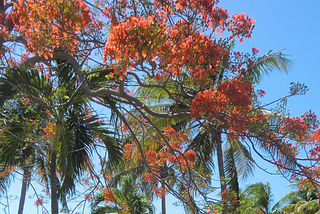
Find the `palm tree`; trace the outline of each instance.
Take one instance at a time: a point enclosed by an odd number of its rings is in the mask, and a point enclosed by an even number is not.
[[[18,212],[18,214],[22,214],[24,206],[25,198],[27,189],[30,182],[32,167],[33,169],[37,161],[37,152],[35,148],[22,141],[28,138],[34,136],[32,132],[36,130],[30,129],[23,118],[28,117],[32,114],[21,102],[16,102],[13,106],[7,105],[4,111],[3,118],[1,119],[2,131],[3,135],[1,136],[0,153],[0,163],[4,164],[4,169],[14,166],[22,170],[23,174],[22,184]],[[33,116],[40,115],[35,111]]]
[[[253,214],[258,212],[265,214],[311,214],[320,213],[320,207],[318,199],[315,191],[311,191],[307,188],[303,188],[301,192],[300,190],[290,192],[282,198],[272,207],[271,206],[272,200],[273,202],[273,197],[269,183],[256,183],[248,186],[241,192],[240,197],[242,204],[238,209],[241,214]],[[299,180],[298,180],[292,185],[299,186]]]
[[[7,102],[17,102],[20,100],[28,98],[32,104],[27,108],[31,115],[22,115],[26,118],[25,124],[33,138],[39,140],[32,146],[39,151],[43,151],[39,154],[43,160],[49,158],[49,164],[50,174],[44,178],[50,181],[51,193],[51,213],[58,214],[58,199],[60,198],[63,204],[66,206],[65,195],[74,193],[76,178],[80,176],[81,172],[89,166],[90,153],[97,140],[102,141],[108,150],[109,159],[112,164],[120,160],[120,150],[114,138],[110,136],[111,133],[103,124],[96,115],[90,115],[87,110],[88,106],[86,97],[79,89],[79,83],[72,67],[68,63],[58,64],[57,74],[49,77],[43,70],[39,73],[33,69],[17,68],[8,70],[1,79],[0,85],[1,91],[0,103],[2,107]],[[32,144],[25,138],[19,138],[15,135],[11,134],[12,142],[8,148],[13,153],[22,148],[26,144]],[[5,156],[6,161],[11,161],[13,157]],[[28,124],[30,120],[35,121],[32,125]],[[56,172],[57,168],[59,171],[59,177]]]
[[[212,157],[214,156],[214,152],[216,152],[220,180],[221,192],[226,192],[228,189],[235,192],[239,199],[239,189],[238,178],[244,179],[253,172],[254,161],[246,146],[242,144],[242,142],[238,140],[227,141],[225,146],[226,148],[223,155],[222,139],[222,135],[227,132],[228,127],[221,127],[217,126],[215,127],[210,127],[211,130],[205,130],[201,127],[198,134],[190,145],[189,148],[197,151],[196,154],[200,154],[203,161],[211,164]],[[274,69],[287,71],[288,67],[291,63],[280,51],[273,53],[270,50],[269,52],[255,61],[252,67],[248,67],[242,74],[246,81],[257,83],[261,81],[261,78],[264,73],[272,72]],[[225,65],[221,65],[221,68],[217,75],[212,77],[214,85],[217,85],[225,80],[224,76],[228,69]],[[228,208],[226,204],[223,204],[223,214],[227,213]],[[209,120],[206,124],[210,124]],[[235,206],[239,206],[238,202]],[[229,48],[232,48],[232,43]],[[205,146],[202,145],[205,141]]]
[[[275,204],[273,208],[274,212],[273,211],[274,214],[281,213],[292,213],[296,214],[305,213],[315,213],[319,211],[320,214],[320,207],[317,192],[315,189],[310,189],[306,187],[299,188],[300,184],[300,179],[296,179],[290,186],[292,186],[296,188],[296,190],[288,193],[284,196]]]
[[[228,143],[226,148],[224,152],[224,169],[226,177],[227,178],[226,183],[229,195],[234,194],[234,198],[236,198],[235,202],[232,203],[229,207],[229,211],[233,213],[237,213],[237,210],[240,205],[239,201],[240,195],[239,183],[238,179],[246,179],[249,175],[253,173],[254,165],[254,161],[251,156],[246,147],[238,140],[235,140]]]
[[[280,208],[275,209],[272,213],[273,214],[319,214],[320,212],[320,207],[318,199],[310,201],[300,201],[295,204],[289,204],[284,206]]]
[[[118,213],[122,213],[123,208],[127,209],[127,212],[131,214],[153,214],[155,209],[150,200],[146,199],[145,194],[138,194],[139,191],[132,177],[123,176],[121,179],[120,189],[118,188],[110,188],[113,192],[115,196],[114,201],[110,204],[104,204],[104,197],[102,193],[97,194],[94,201],[91,206],[92,210],[92,214]]]
[[[263,183],[259,182],[259,183],[252,184],[245,188],[241,193],[240,199],[249,202],[241,207],[240,206],[241,213],[257,213],[258,210],[260,210],[260,213],[266,214],[270,214],[272,209],[271,208],[271,204],[273,200],[273,196],[271,190],[270,184],[267,182],[268,183]]]

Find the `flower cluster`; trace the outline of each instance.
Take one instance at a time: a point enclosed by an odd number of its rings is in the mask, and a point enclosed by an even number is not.
[[[11,28],[13,28],[22,36],[27,40],[27,49],[35,55],[37,53],[47,58],[52,56],[52,52],[57,48],[64,48],[75,52],[77,45],[77,39],[76,34],[83,30],[84,28],[88,27],[89,23],[93,21],[89,9],[83,0],[65,1],[49,1],[37,0],[33,1],[29,0],[20,0],[14,3],[14,9],[12,9],[11,13],[7,15],[6,19],[10,24]],[[3,31],[5,39],[9,39],[9,29],[5,27],[2,27],[0,22],[1,33]],[[2,14],[2,16],[6,16],[6,14]]]
[[[175,164],[179,167],[180,171],[185,171],[189,170],[189,167],[193,167],[194,163],[196,159],[196,153],[192,150],[184,151],[184,146],[189,139],[187,135],[179,133],[174,129],[170,126],[164,128],[164,134],[169,145],[163,142],[163,146],[160,151],[150,150],[146,151],[146,159],[152,170],[152,172],[148,173],[144,177],[146,181],[151,182],[155,182],[161,178],[162,174],[167,172],[163,172],[169,164]],[[165,193],[165,189],[157,188],[155,186],[154,190],[159,197],[162,197]],[[161,140],[164,141],[164,139]]]
[[[21,103],[25,106],[29,105],[30,101],[30,99],[29,98],[25,98],[21,100]]]
[[[318,126],[316,123],[316,116],[314,113],[308,112],[299,117],[295,117],[291,118],[289,117],[284,120],[282,126],[279,130],[279,131],[283,133],[283,137],[287,137],[291,139],[293,139],[300,142],[306,142],[310,141],[310,137],[309,133],[318,128]],[[312,139],[314,140],[315,134],[318,132],[314,132],[313,136],[312,134]]]
[[[40,206],[44,203],[43,200],[43,196],[42,196],[38,197],[38,198],[34,203],[34,204],[36,207]]]
[[[259,53],[260,50],[256,48],[252,48],[252,52],[254,55],[258,53]]]
[[[46,127],[44,128],[43,129],[44,133],[45,131],[44,139],[50,140],[54,135],[55,133],[55,124],[53,123],[48,123]]]
[[[188,73],[192,78],[191,82],[195,83],[199,86],[206,85],[206,80],[209,75],[216,75],[217,69],[224,57],[228,57],[228,51],[219,44],[211,35],[207,35],[200,31],[193,31],[192,24],[183,19],[176,21],[174,25],[168,27],[169,17],[174,15],[169,7],[164,7],[158,2],[161,9],[155,14],[148,15],[148,17],[136,16],[129,16],[123,21],[112,22],[112,29],[109,34],[103,55],[103,61],[111,63],[110,67],[115,70],[110,75],[118,75],[119,79],[123,80],[127,73],[135,69],[150,72],[145,70],[143,64],[148,64],[155,69],[149,75],[156,77],[156,80],[160,80],[164,77],[171,75],[177,76],[184,72]],[[237,17],[233,15],[233,21],[227,21],[229,11],[212,7],[218,2],[212,1],[193,1],[189,2],[181,0],[176,2],[176,7],[181,13],[185,9],[192,10],[196,8],[196,12],[205,20],[206,25],[217,28],[216,33],[228,28],[235,35],[245,37],[250,37],[253,23],[252,18],[247,18],[242,14]],[[109,9],[104,12],[109,15],[113,9]],[[254,49],[256,54],[259,49]],[[154,4],[157,5],[157,0]]]
[[[242,13],[239,15],[236,14],[232,15],[232,19],[229,19],[228,22],[229,26],[228,30],[232,32],[234,37],[234,34],[235,36],[236,34],[241,43],[243,42],[243,38],[251,38],[252,36],[252,31],[254,27],[255,21],[254,19],[245,15],[247,14],[244,13]]]
[[[164,197],[166,193],[166,189],[161,187],[159,188],[153,188],[153,190],[155,193],[157,197],[162,198]]]
[[[8,175],[10,175],[12,171],[16,170],[16,167],[12,166],[11,167],[7,167],[7,168],[0,172],[0,179],[8,177]]]
[[[132,63],[132,59],[136,62],[140,60],[144,60],[148,57],[151,61],[155,61],[155,55],[160,52],[164,51],[159,49],[158,43],[162,42],[163,43],[166,39],[166,28],[162,19],[158,19],[154,16],[149,16],[148,18],[140,17],[130,16],[127,21],[123,22],[118,25],[113,27],[109,34],[108,41],[105,46],[103,61],[109,60],[112,62],[120,63],[116,66],[114,65],[111,67],[115,68],[115,74],[119,75],[121,81],[127,74],[126,68],[134,69],[135,63]],[[112,76],[113,72],[108,75]]]
[[[105,202],[109,203],[111,202],[115,202],[115,200],[116,198],[114,193],[113,190],[109,189],[110,188],[105,188],[104,190],[103,188],[102,194],[104,198]]]
[[[217,86],[217,90],[211,90],[211,89],[200,92],[196,95],[196,98],[192,102],[192,110],[191,115],[198,119],[200,116],[205,114],[208,118],[213,117],[220,120],[220,121],[229,125],[230,129],[230,133],[241,133],[247,126],[247,119],[248,121],[251,105],[251,100],[250,96],[252,89],[252,85],[245,81],[238,79],[234,79],[230,81],[225,81]]]
[[[136,143],[131,144],[127,143],[129,144],[125,144],[123,148],[123,156],[122,158],[123,160],[128,162],[128,161],[132,160],[133,156],[134,157],[138,159],[140,159],[139,155],[138,154],[137,148],[135,144]]]

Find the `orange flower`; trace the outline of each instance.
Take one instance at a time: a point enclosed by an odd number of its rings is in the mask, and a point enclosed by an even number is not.
[[[28,98],[24,98],[26,99],[22,99],[21,102],[24,106],[25,106],[29,105],[30,101],[30,99]]]
[[[102,192],[102,194],[104,197],[105,202],[115,202],[115,198],[116,198],[114,193],[111,189],[105,188]]]

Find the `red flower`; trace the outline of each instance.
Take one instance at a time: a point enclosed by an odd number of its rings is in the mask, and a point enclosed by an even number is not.
[[[252,52],[253,54],[257,54],[259,51],[260,50],[256,48],[252,48]]]
[[[195,161],[196,157],[196,155],[194,151],[192,150],[186,152],[184,153],[185,157],[189,160],[187,161],[191,163],[188,163],[193,165]]]

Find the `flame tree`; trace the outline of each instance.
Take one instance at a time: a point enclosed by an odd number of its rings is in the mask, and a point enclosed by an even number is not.
[[[225,136],[226,142],[240,142],[244,147],[249,147],[266,161],[276,165],[284,176],[293,178],[302,177],[302,183],[317,188],[319,180],[318,166],[320,145],[320,134],[315,114],[308,112],[300,117],[291,118],[285,115],[266,112],[256,98],[256,94],[263,95],[264,91],[255,92],[253,84],[255,78],[259,78],[259,70],[267,70],[280,64],[282,58],[269,58],[269,63],[255,57],[259,49],[252,48],[252,53],[244,54],[234,51],[233,43],[251,39],[255,21],[244,13],[229,15],[228,10],[218,7],[218,0],[153,0],[89,1],[77,0],[71,1],[51,0],[0,1],[1,84],[4,86],[9,84],[12,90],[1,91],[1,97],[23,98],[26,104],[32,103],[57,116],[47,130],[51,137],[47,152],[50,156],[51,169],[54,169],[63,130],[62,112],[58,109],[67,109],[79,96],[108,108],[117,109],[118,125],[123,126],[118,132],[119,137],[130,134],[135,148],[129,151],[136,151],[137,159],[141,159],[148,171],[147,181],[159,180],[162,186],[153,190],[161,196],[168,192],[172,194],[188,207],[198,213],[209,212],[214,213],[214,203],[199,186],[199,181],[208,179],[196,171],[195,164],[198,154],[192,149],[188,149],[192,136],[172,127],[175,121],[187,119],[192,122],[189,131],[200,128],[208,133],[215,144],[217,151],[221,151],[222,140],[221,135]],[[149,97],[131,95],[130,91],[137,86],[158,91],[160,98],[171,104],[173,108],[155,108],[144,100]],[[184,195],[171,187],[162,174],[162,167],[172,163],[182,176],[179,182],[185,188]],[[225,177],[223,167],[223,154],[217,153],[223,205],[222,212],[226,214],[230,201],[226,194]],[[62,63],[66,63],[72,68],[69,72],[75,82],[59,90],[59,71],[58,66]],[[127,116],[133,111],[137,112],[136,122],[159,146],[155,148],[143,146],[148,143],[143,136],[138,136],[133,123]],[[293,84],[289,96],[305,93],[305,85]],[[57,191],[55,185],[55,171],[51,170],[51,194],[53,198]],[[202,197],[204,205],[197,204],[193,198],[190,187]],[[164,119],[173,121],[171,125],[163,126],[156,124],[155,119]],[[16,72],[24,73],[32,85],[31,89],[22,75],[14,76]],[[58,213],[57,204],[52,209],[52,213]],[[24,143],[31,144],[33,140],[25,140]],[[46,81],[52,84],[49,91]],[[65,176],[61,170],[61,179]],[[276,123],[269,122],[272,118]]]

